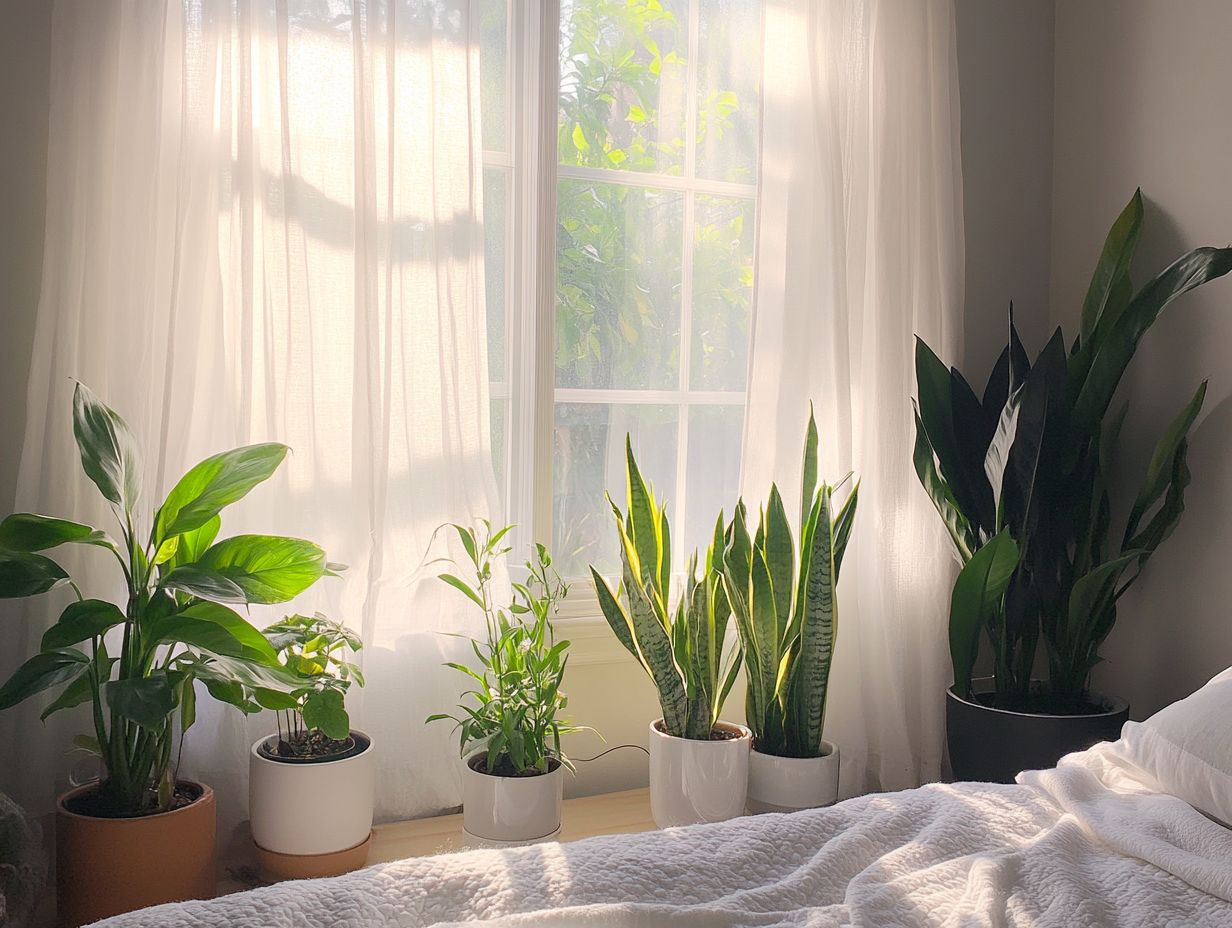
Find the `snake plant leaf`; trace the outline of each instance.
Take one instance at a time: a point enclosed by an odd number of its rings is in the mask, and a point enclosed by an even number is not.
[[[1125,531],[1125,539],[1127,543],[1135,534],[1142,518],[1150,508],[1156,504],[1164,494],[1171,481],[1176,456],[1203,405],[1207,388],[1207,381],[1203,381],[1193,396],[1169,425],[1155,447],[1148,466],[1145,480],[1135,500]]]
[[[1021,389],[1010,396],[1001,410],[995,431],[987,447],[984,462],[984,469],[992,491],[994,502],[997,508],[997,528],[1002,527],[1005,514],[1003,496],[1005,472],[1009,462],[1009,457],[1017,432],[1018,417],[1021,408],[1022,394]]]
[[[1188,440],[1183,439],[1179,444],[1173,459],[1172,473],[1163,502],[1144,528],[1125,542],[1127,547],[1141,548],[1144,552],[1140,565],[1169,537],[1176,527],[1184,511],[1184,493],[1192,478],[1187,464]]]
[[[124,623],[126,615],[111,602],[94,599],[86,599],[71,603],[65,608],[57,622],[46,631],[40,646],[45,650],[65,648],[102,635],[111,628]]]
[[[23,663],[0,689],[0,710],[9,708],[36,694],[58,685],[70,683],[89,669],[90,659],[80,651],[68,648],[42,651]]]
[[[73,407],[74,433],[84,471],[106,499],[118,506],[127,514],[131,514],[140,496],[141,484],[141,462],[136,442],[126,422],[113,410],[104,404],[83,384],[77,383],[74,393]]]
[[[980,513],[979,522],[990,534],[994,531],[996,500],[992,489],[985,476],[985,462],[986,452],[996,430],[999,419],[986,415],[982,406],[968,382],[956,368],[950,368],[952,416],[955,425],[955,445],[961,460],[965,484],[975,491]]]
[[[816,492],[818,476],[819,438],[812,402],[810,402],[809,420],[806,430],[805,446],[803,454],[800,514],[801,535],[803,536],[803,527],[808,520]]]
[[[1009,387],[1009,349],[1008,345],[1001,352],[993,366],[980,401],[986,417],[994,421],[998,420],[1007,401],[1011,395]]]
[[[806,607],[800,633],[799,670],[796,680],[799,691],[797,698],[798,709],[796,738],[807,756],[815,756],[819,751],[828,685],[828,677],[837,630],[837,603],[834,593],[833,529],[829,487],[823,487],[819,494],[820,508],[809,564]]]
[[[641,656],[633,640],[629,616],[621,606],[605,580],[594,567],[590,568],[595,590],[602,613],[619,641],[629,652],[641,662]]]
[[[36,553],[0,550],[0,598],[20,598],[41,594],[68,582],[68,575],[54,560]]]
[[[283,462],[290,448],[281,443],[261,443],[238,448],[207,457],[185,473],[170,492],[154,517],[153,544],[157,548],[165,539],[198,529],[219,514],[222,509],[240,500],[256,486],[269,478]]]
[[[1091,632],[1103,610],[1114,606],[1116,585],[1120,577],[1145,552],[1139,549],[1132,549],[1098,566],[1074,582],[1069,599],[1067,634],[1068,642],[1071,646],[1091,637]]]
[[[839,510],[834,521],[834,580],[836,585],[840,576],[842,562],[854,525],[860,485],[861,481],[857,480]]]
[[[683,738],[687,719],[687,699],[680,672],[674,661],[672,644],[664,620],[656,615],[653,606],[653,593],[640,586],[627,556],[624,560],[624,585],[632,628],[643,662],[658,690],[665,726],[669,734]]]
[[[1042,352],[1023,385],[1013,440],[1007,458],[1007,480],[1002,489],[1006,524],[1012,527],[1018,537],[1036,521],[1039,502],[1038,490],[1044,481],[1056,478],[1047,471],[1056,466],[1058,448],[1064,434],[1067,394],[1067,371],[1064,341],[1059,327]]]
[[[998,609],[1019,560],[1018,546],[1007,528],[1003,529],[974,554],[960,572],[952,592],[949,634],[956,693],[965,698],[970,697],[972,672],[976,656],[980,631]]]
[[[1140,187],[1135,192],[1109,231],[1081,310],[1080,345],[1090,340],[1110,301],[1115,302],[1115,295],[1120,283],[1128,278],[1129,268],[1139,240],[1143,217],[1143,199]]]
[[[763,552],[755,550],[752,564],[748,605],[751,634],[757,648],[756,663],[746,662],[746,673],[760,677],[760,685],[764,693],[773,693],[779,658],[779,626],[773,589],[773,581]]]
[[[1009,304],[1008,315],[1009,342],[1008,346],[1009,354],[1009,390],[1012,394],[1024,384],[1031,369],[1029,359],[1016,327],[1014,315],[1014,307],[1012,299]]]
[[[974,532],[952,491],[949,484],[937,471],[934,461],[935,453],[924,427],[918,406],[914,410],[916,437],[913,453],[913,462],[918,477],[940,516],[954,545],[959,562],[965,564],[970,558],[977,542]]]
[[[103,532],[80,523],[31,513],[15,513],[0,521],[0,549],[19,552],[38,552],[68,543],[87,544],[116,549],[115,543]]]
[[[1166,306],[1184,293],[1232,271],[1232,247],[1224,248],[1202,247],[1188,252],[1148,283],[1136,294],[1105,336],[1101,334],[1087,373],[1081,382],[1073,412],[1073,428],[1077,436],[1090,435],[1105,413],[1140,340]]]
[[[790,620],[793,600],[795,553],[791,530],[784,504],[776,486],[772,484],[769,500],[767,505],[764,558],[772,587],[774,603],[774,616],[776,624],[775,637],[781,638]]]
[[[627,506],[628,517],[632,527],[629,533],[637,553],[637,574],[641,584],[656,582],[660,572],[661,540],[661,529],[660,516],[651,493],[644,480],[634,457],[630,436],[626,434]]]

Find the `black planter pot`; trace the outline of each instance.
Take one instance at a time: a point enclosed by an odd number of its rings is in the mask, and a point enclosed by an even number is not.
[[[1080,715],[1057,715],[1033,714],[994,708],[958,697],[951,686],[947,691],[946,714],[948,748],[954,780],[1012,783],[1016,775],[1023,770],[1051,768],[1064,754],[1087,749],[1097,742],[1119,738],[1122,725],[1128,720],[1128,704],[1122,700],[1103,696],[1092,691],[1090,697],[1093,703],[1104,707],[1103,711]],[[979,684],[990,681],[976,680],[977,693]]]

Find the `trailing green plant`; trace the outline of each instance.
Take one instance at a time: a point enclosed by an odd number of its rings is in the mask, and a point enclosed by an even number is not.
[[[147,531],[138,530],[136,512],[142,484],[141,461],[135,440],[123,419],[78,383],[73,404],[74,433],[84,471],[110,505],[119,525],[119,540],[89,525],[30,513],[16,513],[0,522],[0,598],[23,598],[66,586],[77,596],[43,637],[40,652],[24,663],[0,689],[0,710],[52,688],[61,690],[41,717],[86,703],[92,707],[93,735],[80,737],[76,743],[98,753],[103,767],[96,801],[98,815],[126,817],[169,809],[176,791],[172,755],[176,721],[183,736],[195,721],[195,681],[200,681],[212,696],[248,712],[292,707],[295,681],[285,670],[267,639],[227,604],[285,603],[340,566],[328,564],[320,546],[298,538],[246,534],[218,540],[220,513],[274,473],[289,449],[274,443],[252,445],[209,457],[185,473],[158,508]],[[121,604],[86,597],[62,566],[44,552],[67,543],[97,546],[115,557],[127,593]]]
[[[756,532],[750,537],[745,506],[740,500],[729,530],[723,562],[723,579],[742,644],[746,674],[746,716],[756,751],[782,757],[809,758],[822,756],[822,738],[830,669],[838,628],[837,585],[845,550],[854,524],[859,486],[857,481],[840,504],[835,498],[845,480],[834,486],[818,481],[818,432],[811,410],[805,440],[800,519],[800,546],[797,552],[790,521],[777,486],[772,484],[767,504],[760,512]]]
[[[345,704],[345,696],[352,683],[364,686],[362,670],[348,658],[363,648],[359,636],[342,624],[317,613],[311,616],[291,615],[265,628],[263,634],[278,655],[279,661],[300,684],[290,693],[296,705],[276,712],[278,729],[277,756],[300,758],[320,758],[346,752],[352,748],[350,720]]]
[[[626,515],[608,498],[619,536],[622,576],[615,592],[593,566],[591,572],[600,607],[617,638],[641,665],[657,688],[666,734],[696,740],[709,740],[740,666],[739,649],[725,646],[731,611],[721,577],[725,522],[721,512],[699,576],[696,552],[689,558],[685,590],[673,609],[668,603],[672,576],[670,530],[665,506],[660,507],[637,466],[628,435],[626,441],[627,484]]]
[[[500,776],[519,776],[549,773],[557,763],[573,769],[561,746],[562,734],[584,730],[561,717],[569,702],[561,687],[567,664],[569,640],[555,641],[552,623],[569,588],[553,568],[551,555],[543,544],[535,544],[535,558],[526,563],[527,580],[511,583],[512,595],[509,604],[498,604],[493,589],[493,566],[512,549],[502,544],[512,525],[494,531],[489,520],[481,520],[481,530],[452,524],[467,555],[473,582],[452,574],[442,574],[440,579],[467,597],[482,610],[487,631],[483,641],[470,639],[476,662],[472,667],[451,661],[445,665],[465,675],[473,685],[458,708],[460,715],[434,714],[426,722],[452,720],[459,733],[459,751],[464,758],[474,745],[485,749],[482,772]]]
[[[956,691],[970,697],[972,673],[983,634],[992,648],[997,706],[1083,712],[1091,670],[1100,659],[1099,648],[1115,624],[1117,603],[1182,516],[1190,473],[1187,465],[1188,435],[1205,398],[1204,381],[1160,437],[1122,530],[1114,534],[1108,478],[1126,408],[1107,414],[1118,386],[1143,336],[1171,300],[1232,270],[1232,248],[1201,247],[1186,253],[1140,288],[1131,284],[1130,267],[1143,222],[1143,201],[1139,190],[1111,227],[1082,307],[1078,334],[1067,351],[1060,327],[1031,365],[1010,314],[1009,343],[1001,353],[980,398],[955,367],[948,370],[922,340],[917,340],[916,471],[944,522],[963,567],[952,593],[949,636]],[[1032,691],[1032,671],[1041,639],[1049,663],[1046,692]]]

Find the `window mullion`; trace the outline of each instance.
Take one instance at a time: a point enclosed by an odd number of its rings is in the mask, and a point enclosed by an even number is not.
[[[684,531],[688,489],[687,481],[690,414],[687,399],[691,382],[691,371],[694,235],[696,199],[696,144],[698,115],[697,98],[700,15],[699,0],[692,0],[689,6],[688,42],[686,84],[684,174],[688,185],[684,195],[680,332],[679,369],[679,388],[685,400],[678,407],[675,508],[674,517],[677,528],[674,536],[679,549],[675,554],[677,563],[684,564]]]

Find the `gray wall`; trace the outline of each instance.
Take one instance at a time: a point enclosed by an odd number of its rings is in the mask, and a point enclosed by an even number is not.
[[[980,392],[988,372],[1008,337],[1007,309],[1013,299],[1019,328],[1028,347],[1043,347],[1048,319],[1053,131],[1053,4],[1044,0],[956,0],[966,247],[965,349],[961,367]]]
[[[1138,185],[1147,199],[1146,220],[1133,279],[1140,284],[1189,247],[1232,242],[1232,3],[1222,0],[1065,0],[1056,4],[1056,86],[1052,251],[1052,321],[1071,331],[1107,228]],[[1205,409],[1193,435],[1190,462],[1193,474],[1184,521],[1149,565],[1139,585],[1123,601],[1119,623],[1103,652],[1107,662],[1097,670],[1096,683],[1129,698],[1138,718],[1187,693],[1232,662],[1232,571],[1227,568],[1232,534],[1232,280],[1223,279],[1177,301],[1146,336],[1120,395],[1131,404],[1116,477],[1122,503],[1132,500],[1154,440],[1204,377],[1211,378]]]
[[[0,491],[0,513],[11,511],[21,440],[24,432],[26,388],[42,270],[50,69],[50,32],[51,4],[29,0],[0,0],[0,119],[0,243]]]

